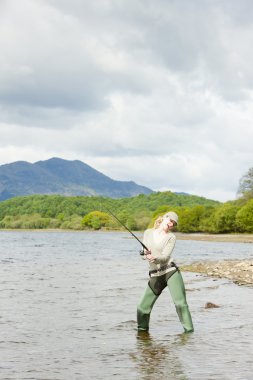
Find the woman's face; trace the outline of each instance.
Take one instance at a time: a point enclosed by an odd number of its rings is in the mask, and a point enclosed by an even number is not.
[[[165,215],[163,218],[163,220],[161,224],[161,226],[164,231],[168,231],[174,227],[175,224],[176,226],[176,223],[169,218],[170,217]]]

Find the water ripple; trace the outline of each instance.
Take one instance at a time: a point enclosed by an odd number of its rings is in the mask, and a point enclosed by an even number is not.
[[[139,258],[136,242],[120,233],[84,233],[42,232],[38,233],[20,232],[0,232],[0,319],[1,331],[0,342],[1,350],[0,379],[67,380],[101,379],[140,380],[168,379],[195,380],[199,378],[221,380],[250,380],[253,372],[252,361],[252,289],[237,286],[223,279],[214,280],[204,276],[191,273],[183,273],[187,290],[187,295],[195,327],[195,334],[184,334],[168,291],[164,291],[155,305],[150,322],[150,334],[138,335],[136,327],[136,306],[147,284],[147,265]],[[244,255],[247,259],[252,251],[248,244],[219,244],[183,241],[177,243],[176,256],[183,262],[210,257],[216,259]],[[213,309],[205,309],[206,302],[213,302],[221,307]]]

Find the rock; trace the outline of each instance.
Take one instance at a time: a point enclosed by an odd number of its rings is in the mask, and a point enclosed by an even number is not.
[[[180,269],[187,271],[196,272],[205,274],[209,276],[212,276],[220,278],[225,278],[229,279],[238,284],[243,285],[253,285],[253,260],[226,260],[222,261],[217,261],[209,262],[205,261],[191,264]]]
[[[214,308],[218,308],[221,307],[211,302],[207,302],[205,305],[205,309]]]

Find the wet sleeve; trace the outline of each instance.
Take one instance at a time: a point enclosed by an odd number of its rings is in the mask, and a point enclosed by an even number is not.
[[[165,246],[160,254],[155,255],[155,258],[154,263],[157,264],[161,264],[166,262],[169,261],[170,258],[176,242],[176,238],[173,234],[168,240]]]

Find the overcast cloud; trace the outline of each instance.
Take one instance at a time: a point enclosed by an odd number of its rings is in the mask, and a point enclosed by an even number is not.
[[[253,69],[253,2],[249,0],[155,0],[40,0],[0,0],[0,164],[21,160],[33,162],[50,158],[79,159],[114,179],[131,180],[156,190],[181,191],[223,201],[235,199],[239,180],[253,165]]]

